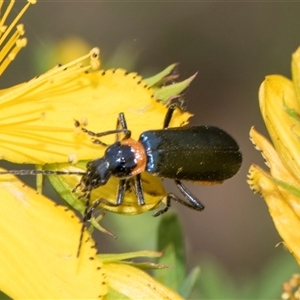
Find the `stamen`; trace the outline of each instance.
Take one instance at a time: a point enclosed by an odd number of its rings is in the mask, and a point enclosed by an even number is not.
[[[35,4],[36,2],[36,0],[26,0],[28,1],[27,3],[19,13],[17,16],[9,26],[3,35],[0,40],[0,45],[1,45],[12,29],[20,19],[26,11],[30,4]],[[0,21],[0,27],[2,27],[8,16],[15,2],[15,0],[11,0],[10,4],[9,5]]]
[[[25,33],[23,24],[19,24],[17,27],[17,31],[15,31],[13,35],[10,38],[5,44],[0,53],[0,63],[4,58],[7,54],[8,54],[10,50],[14,45],[20,37],[21,36]]]
[[[4,71],[8,66],[15,58],[19,51],[26,46],[27,42],[27,39],[25,38],[22,39],[18,39],[12,49],[8,49],[9,54],[5,57],[5,56],[8,53],[5,53],[5,49],[2,50],[0,54],[0,63],[1,61],[0,68],[0,77]],[[8,44],[6,44],[6,46],[11,46]],[[2,53],[4,56],[4,57],[2,57]]]
[[[92,70],[98,70],[100,67],[100,59],[99,61],[100,53],[100,49],[96,47],[94,48],[90,51],[90,63]]]
[[[10,38],[7,43],[6,42],[0,53],[0,61],[2,61],[7,54],[8,54],[10,50],[14,45],[20,36],[19,32],[17,30]]]
[[[5,12],[4,13],[4,14],[0,21],[0,26],[1,28],[4,24],[13,6],[15,2],[15,0],[11,0]],[[5,1],[1,1],[1,8],[2,6],[4,2]]]
[[[96,63],[99,59],[99,55],[100,51],[99,48],[93,48],[89,53],[67,64],[63,65],[59,65],[51,69],[45,73],[40,76],[29,81],[23,85],[24,88],[13,89],[1,96],[1,106],[5,105],[5,103],[10,101],[20,96],[33,91],[35,94],[39,93],[41,89],[44,89],[44,84],[48,82],[57,82],[65,80],[63,87],[67,90],[73,82],[70,77],[80,73],[84,72],[89,69],[93,69],[96,65],[100,66],[100,62]],[[86,58],[90,58],[91,65],[83,66],[82,63]],[[1,65],[0,68],[1,71]]]
[[[26,39],[18,39],[25,33],[23,24],[16,25],[25,12],[30,5],[31,4],[35,4],[37,0],[27,0],[27,3],[19,13],[15,19],[7,26],[5,23],[15,3],[15,0],[11,0],[9,4],[2,17],[0,15],[0,46],[4,45],[0,51],[0,77],[4,71],[15,57],[22,47],[23,48],[26,44]],[[15,26],[16,26],[16,30],[9,39],[5,42],[8,36],[12,31]],[[0,2],[0,12],[3,5],[4,1],[2,0]]]

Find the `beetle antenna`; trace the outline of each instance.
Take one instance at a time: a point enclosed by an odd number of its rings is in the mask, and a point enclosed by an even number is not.
[[[87,172],[75,171],[64,171],[46,170],[41,170],[34,169],[30,170],[16,170],[0,171],[0,174],[4,174],[21,175],[19,176],[26,175],[41,175],[39,174],[46,175],[85,175],[86,173]]]

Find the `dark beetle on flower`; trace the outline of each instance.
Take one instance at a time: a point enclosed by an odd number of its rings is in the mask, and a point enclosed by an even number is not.
[[[108,206],[122,206],[128,182],[132,183],[139,207],[145,205],[141,173],[146,172],[159,177],[173,179],[184,198],[182,199],[170,192],[166,197],[166,206],[154,213],[154,217],[164,213],[170,208],[172,200],[178,202],[187,207],[201,212],[205,206],[182,184],[181,180],[206,183],[220,183],[236,174],[242,164],[242,156],[236,141],[227,133],[221,129],[213,126],[192,126],[168,128],[176,105],[172,104],[168,109],[164,122],[163,129],[146,131],[141,134],[138,141],[131,138],[131,132],[127,127],[124,113],[118,114],[117,129],[99,133],[95,133],[84,128],[81,130],[94,138],[93,143],[107,146],[104,156],[88,162],[86,172],[71,172],[48,170],[11,170],[0,174],[8,173],[18,175],[34,175],[41,174],[48,175],[52,174],[61,175],[71,174],[82,175],[81,180],[73,190],[74,192],[78,189],[83,193],[81,197],[86,197],[86,207],[83,217],[84,223],[90,219],[94,210],[101,204]],[[112,176],[119,179],[116,201],[114,203],[100,197],[90,207],[90,195],[93,190],[106,184]],[[98,138],[116,133],[118,138],[116,142],[108,146]],[[80,123],[75,120],[75,126],[79,127]],[[80,245],[82,239],[84,226],[80,238]],[[122,140],[118,137],[123,134]],[[79,255],[80,246],[77,253]]]

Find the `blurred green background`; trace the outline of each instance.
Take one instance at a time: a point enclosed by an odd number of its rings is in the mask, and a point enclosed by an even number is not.
[[[235,137],[241,148],[244,159],[240,172],[222,185],[213,187],[204,187],[194,184],[186,185],[206,206],[205,212],[199,213],[174,204],[173,209],[177,211],[182,222],[186,240],[189,266],[215,264],[234,281],[237,287],[277,274],[287,280],[290,274],[299,268],[284,247],[274,247],[281,240],[274,227],[263,199],[252,193],[246,183],[247,171],[252,161],[264,166],[260,154],[254,149],[248,138],[250,127],[254,125],[258,130],[267,134],[258,107],[258,89],[265,76],[271,74],[280,74],[290,77],[291,54],[300,46],[300,2],[253,2],[204,2],[96,1],[40,1],[28,11],[22,20],[25,26],[29,44],[18,56],[16,60],[1,78],[0,87],[2,88],[28,80],[49,67],[47,62],[39,61],[39,71],[36,67],[35,55],[42,52],[50,58],[55,44],[71,36],[83,38],[92,46],[100,46],[103,67],[123,67],[131,71],[137,71],[145,76],[152,75],[174,62],[180,62],[179,71],[181,80],[199,72],[187,94],[188,108],[194,115],[191,124],[208,124],[221,127]],[[154,219],[149,213],[142,216],[130,217],[108,214],[104,221],[106,227],[119,237],[115,240],[97,233],[100,252],[113,252],[155,249],[155,235],[158,219]],[[280,296],[280,285],[274,282],[273,292],[263,297],[271,299]],[[166,180],[167,190],[177,192],[172,183]],[[252,294],[252,298],[263,298],[259,291],[256,296]],[[18,3],[15,11],[25,3]],[[201,274],[205,280],[205,267]],[[206,296],[216,299],[221,296]]]

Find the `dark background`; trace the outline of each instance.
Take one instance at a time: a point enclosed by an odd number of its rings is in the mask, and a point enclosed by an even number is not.
[[[288,2],[195,2],[101,1],[40,1],[29,10],[22,20],[26,27],[26,35],[30,42],[2,78],[1,86],[4,87],[25,81],[36,75],[33,66],[33,55],[36,50],[50,52],[50,44],[73,35],[81,37],[93,46],[100,46],[103,65],[123,44],[136,60],[130,71],[137,71],[146,76],[159,71],[173,62],[180,62],[179,71],[183,80],[198,71],[198,74],[187,93],[188,109],[195,114],[191,124],[209,124],[218,126],[231,133],[239,143],[244,158],[241,170],[234,178],[227,181],[222,185],[213,187],[203,187],[193,184],[187,185],[206,205],[205,212],[199,213],[174,205],[182,221],[186,238],[189,263],[190,267],[207,257],[214,258],[238,281],[241,276],[256,277],[263,272],[267,265],[281,256],[290,256],[282,247],[274,247],[281,240],[274,227],[263,199],[252,193],[246,182],[247,172],[251,163],[255,162],[263,166],[263,161],[259,154],[253,147],[248,138],[250,127],[254,125],[258,130],[266,134],[258,106],[258,89],[265,76],[271,74],[280,74],[290,77],[291,55],[300,44],[300,3]],[[108,226],[118,237],[117,241],[100,235],[100,251],[124,251],[119,245],[125,245],[125,250],[131,251],[154,247],[153,233],[158,223],[150,214],[140,217],[110,216],[106,217]],[[113,67],[128,67],[126,60]],[[119,230],[118,223],[124,221],[124,231]],[[167,182],[168,189],[173,190],[174,186],[171,182]]]

